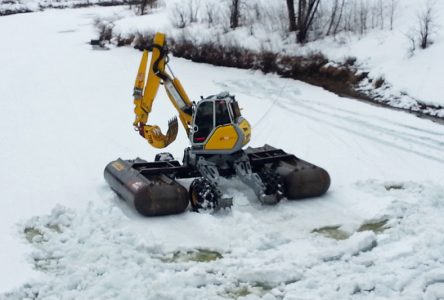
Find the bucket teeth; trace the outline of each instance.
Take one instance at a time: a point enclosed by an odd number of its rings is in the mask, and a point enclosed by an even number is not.
[[[177,117],[173,117],[173,118],[169,120],[168,125],[168,130],[166,136],[166,145],[168,145],[174,141],[176,139],[178,131],[178,122]]]

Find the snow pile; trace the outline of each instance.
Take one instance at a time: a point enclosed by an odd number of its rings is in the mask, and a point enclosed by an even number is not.
[[[36,269],[47,275],[38,280],[27,283],[23,287],[5,295],[9,299],[39,298],[76,299],[80,298],[147,299],[225,299],[244,296],[250,299],[344,299],[351,296],[363,299],[436,298],[444,293],[444,218],[444,187],[428,183],[365,181],[356,183],[355,187],[366,191],[374,196],[393,199],[392,205],[378,215],[389,221],[383,226],[362,226],[346,240],[334,240],[317,233],[300,231],[289,238],[289,228],[282,232],[280,228],[290,227],[296,215],[291,213],[279,219],[274,208],[254,213],[237,209],[216,215],[208,215],[189,212],[179,216],[139,220],[145,224],[143,230],[129,226],[129,217],[113,201],[90,205],[85,211],[75,211],[59,206],[53,209],[50,215],[33,218],[21,226],[21,233],[35,248],[30,258]],[[194,240],[193,230],[210,233],[212,237],[189,247],[190,241],[181,244],[181,240]],[[165,230],[170,226],[168,242],[164,242]],[[185,233],[182,226],[193,226],[192,230]]]

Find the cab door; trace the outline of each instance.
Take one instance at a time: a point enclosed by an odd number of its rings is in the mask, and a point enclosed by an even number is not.
[[[214,105],[212,101],[203,101],[197,106],[196,110],[193,129],[193,143],[204,143],[214,128]]]
[[[219,99],[214,101],[215,109],[215,128],[211,135],[205,144],[204,149],[208,151],[218,151],[222,153],[228,153],[239,150],[237,146],[239,139],[239,133],[234,123],[233,124],[229,109],[227,105],[228,104],[226,99]]]
[[[215,117],[216,127],[225,125],[232,124],[232,122],[229,111],[227,106],[227,102],[224,100],[216,100],[215,103]]]

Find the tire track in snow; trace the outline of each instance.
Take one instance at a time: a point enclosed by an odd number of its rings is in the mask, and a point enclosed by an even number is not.
[[[383,139],[370,134],[366,134],[358,130],[351,129],[320,118],[314,117],[313,116],[294,109],[290,107],[281,106],[283,109],[298,114],[298,115],[310,120],[316,120],[317,122],[321,122],[328,125],[342,130],[368,139],[377,142],[386,146],[388,146],[411,153],[418,155],[425,158],[433,160],[440,163],[444,164],[444,159],[428,154],[424,153],[420,151],[411,149],[405,146],[400,145]]]
[[[427,134],[438,137],[444,137],[444,132],[440,132],[432,130],[415,127],[410,125],[387,119],[376,115],[372,115],[360,112],[349,110],[328,104],[327,102],[322,103],[315,100],[307,101],[309,100],[303,100],[299,98],[300,94],[297,90],[288,90],[286,91],[278,90],[278,88],[273,80],[262,81],[267,83],[272,87],[268,87],[258,83],[250,83],[250,81],[241,82],[237,81],[226,81],[230,84],[222,83],[217,83],[221,86],[226,87],[230,87],[232,86],[240,88],[240,92],[244,93],[251,90],[257,90],[258,87],[269,94],[274,95],[278,94],[283,96],[279,98],[288,99],[292,99],[298,102],[302,101],[321,107],[327,107],[333,110],[343,112],[350,115],[366,118],[373,120],[377,120],[403,128]],[[426,137],[415,135],[415,137],[429,139]],[[338,96],[339,99],[344,100],[349,100],[349,98],[342,98]],[[264,99],[270,99],[268,98],[254,95],[257,97]],[[435,139],[431,138],[431,140],[436,141]],[[444,141],[440,143],[444,145]],[[285,88],[287,84],[282,87]]]
[[[245,84],[242,82],[224,82],[218,84],[243,94],[248,94],[253,88],[262,90],[261,95],[271,95],[281,93],[279,98],[283,101],[277,101],[271,97],[258,96],[256,97],[268,101],[274,100],[274,106],[278,106],[286,113],[292,113],[310,120],[323,123],[330,126],[379,143],[394,148],[426,158],[444,164],[444,142],[430,137],[426,138],[409,132],[401,131],[381,126],[375,125],[355,117],[357,115],[367,118],[372,118],[362,114],[343,109],[336,108],[331,105],[327,105],[297,98],[297,93],[277,91],[275,85],[271,88],[261,83],[249,82]],[[401,123],[390,121],[380,117],[375,118],[390,124],[400,126]],[[428,149],[433,148],[438,154],[432,154],[421,151],[425,147]],[[435,131],[421,130],[431,134],[439,136],[444,135]],[[346,123],[351,126],[340,125],[340,123]],[[418,145],[423,146],[418,149],[413,149]],[[407,128],[412,127],[407,125],[400,127]],[[318,116],[319,114],[328,118],[322,118]],[[314,112],[317,114],[310,114],[306,112]],[[285,100],[289,99],[293,101]]]
[[[433,148],[439,151],[444,151],[444,142],[434,140],[430,143],[424,142],[422,137],[408,133],[404,132],[397,131],[386,127],[375,125],[366,121],[353,117],[347,116],[343,116],[338,114],[332,113],[326,110],[319,109],[309,105],[299,103],[298,107],[303,107],[308,110],[315,111],[318,113],[339,119],[348,121],[353,124],[358,125],[364,128],[370,128],[377,132],[383,133],[387,135],[390,135],[397,139],[403,136],[403,140],[417,144],[422,145],[426,147]],[[282,104],[283,109],[289,109],[291,106]]]
[[[331,109],[336,111],[343,112],[349,115],[358,116],[372,120],[372,121],[377,120],[381,121],[387,124],[395,125],[395,126],[424,133],[435,136],[440,137],[444,137],[444,132],[439,132],[427,129],[419,128],[398,122],[393,121],[376,115],[372,115],[355,111],[345,109],[334,106],[327,103],[323,103],[315,101],[310,101],[304,100],[306,102],[319,107],[327,107]],[[416,135],[412,136],[428,139],[435,141],[435,139]],[[349,98],[339,98],[345,101]],[[304,101],[300,99],[294,99],[297,101]],[[444,141],[440,143],[444,145]]]
[[[430,141],[432,146],[444,147],[444,132],[439,132],[415,127],[405,124],[397,122],[378,116],[345,109],[326,103],[327,102],[322,103],[315,100],[306,100],[300,98],[300,93],[294,90],[286,91],[279,90],[274,83],[267,81],[271,86],[271,87],[260,84],[237,82],[230,82],[230,85],[236,86],[241,88],[240,92],[245,93],[250,90],[260,88],[267,94],[275,95],[278,94],[283,101],[272,101],[275,102],[285,102],[292,105],[304,106],[311,109],[315,109],[314,106],[326,113],[330,114],[331,111],[342,113],[346,116],[351,118],[357,122],[365,122],[369,126],[376,127],[382,130],[387,130],[387,126],[377,126],[354,117],[357,116],[364,118],[370,121],[378,120],[395,126],[428,134],[441,139],[433,138],[397,130],[392,130],[395,135],[399,135],[399,134],[415,138],[416,139]],[[271,98],[260,96],[255,96],[262,99],[268,100]],[[349,98],[338,98],[344,101]],[[342,116],[336,114],[336,116],[342,118]],[[264,93],[259,94],[263,95]]]
[[[316,110],[313,106],[307,104],[312,102],[304,100],[300,100],[305,104],[302,104],[304,107],[315,110],[318,112],[322,112],[325,114],[333,116],[340,118],[345,118],[350,121],[354,123],[358,123],[366,127],[370,127],[376,130],[383,131],[391,134],[395,136],[403,135],[406,139],[425,146],[434,148],[440,150],[440,151],[444,149],[444,141],[437,140],[432,138],[421,136],[407,132],[403,132],[392,129],[382,126],[375,125],[372,123],[353,117],[353,115],[357,115],[365,117],[363,114],[355,113],[345,110],[337,109],[332,106],[328,106],[331,108],[338,111],[343,111],[348,113],[343,115],[335,114],[330,114],[329,110],[322,110],[322,104],[313,102],[317,106]],[[370,119],[372,117],[366,116]],[[428,143],[424,141],[430,141]],[[302,103],[297,103],[300,105]],[[378,119],[383,119],[379,117]]]

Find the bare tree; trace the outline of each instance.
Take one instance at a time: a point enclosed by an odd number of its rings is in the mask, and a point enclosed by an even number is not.
[[[206,12],[206,13],[208,24],[213,24],[215,20],[215,9],[213,5],[209,3],[206,3],[206,8],[205,6]]]
[[[231,0],[230,15],[230,27],[233,29],[239,27],[240,13],[240,8],[241,0]]]
[[[379,0],[378,2],[377,11],[378,9],[378,14],[380,29],[383,30],[384,28],[384,5],[383,0]]]
[[[411,57],[415,52],[418,45],[421,49],[425,49],[431,45],[433,41],[432,40],[433,34],[437,33],[436,32],[437,26],[434,19],[435,15],[433,13],[435,8],[436,2],[435,0],[427,0],[427,1],[421,11],[418,12],[417,17],[417,22],[416,27],[411,28],[406,34],[408,40],[410,45],[408,50]]]
[[[200,5],[200,1],[198,0],[188,0],[188,14],[189,14],[188,18],[190,23],[195,23],[197,22],[197,18]]]
[[[172,25],[177,28],[184,28],[190,24],[198,22],[199,8],[201,8],[201,4],[200,0],[188,0],[181,2],[176,2],[169,11],[169,15]],[[207,9],[208,17],[208,22],[214,22],[214,12]]]
[[[336,21],[336,23],[333,30],[333,35],[335,36],[337,33],[341,24],[344,10],[345,4],[345,0],[342,0],[342,2],[340,8],[339,15]]]
[[[329,21],[327,30],[326,35],[330,35],[332,30],[335,23],[337,14],[338,14],[339,0],[334,0],[334,3],[332,9],[331,15]]]
[[[432,34],[435,32],[436,28],[436,24],[435,24],[433,11],[436,4],[436,0],[427,0],[426,4],[424,8],[418,15],[419,29],[418,31],[420,40],[418,45],[423,49],[425,49],[432,43],[431,38]]]
[[[170,18],[172,25],[176,28],[185,28],[189,23],[186,10],[185,10],[184,6],[177,3],[176,2],[170,11]]]
[[[359,8],[359,17],[358,21],[360,32],[361,36],[362,35],[367,31],[368,13],[369,13],[368,4],[365,2],[361,1]]]
[[[297,27],[298,31],[297,36],[297,43],[306,43],[307,39],[308,32],[313,22],[313,20],[319,6],[320,0],[299,0],[298,5],[298,14]]]
[[[139,9],[139,13],[140,15],[144,15],[146,13],[146,9],[148,5],[152,8],[156,6],[157,6],[157,0],[141,0],[140,3]]]
[[[294,0],[286,0],[288,13],[289,23],[289,31],[292,32],[296,31],[297,30],[296,19],[294,3]]]
[[[390,0],[389,8],[390,18],[390,30],[393,30],[394,25],[394,21],[397,9],[399,2],[399,0]]]
[[[144,15],[145,11],[145,9],[147,5],[148,0],[142,0],[140,4],[139,10],[140,8],[139,13],[140,15]]]

